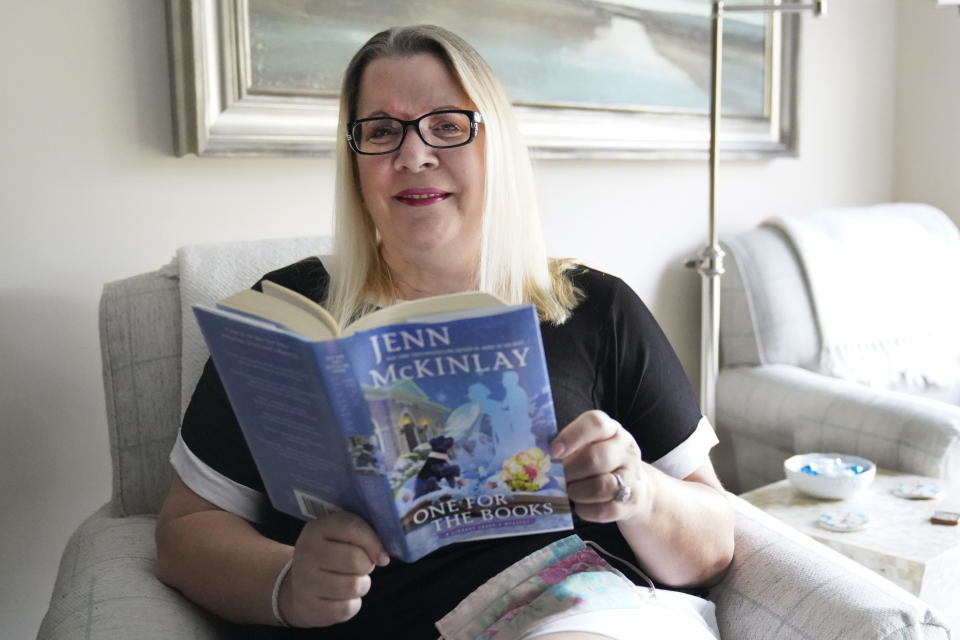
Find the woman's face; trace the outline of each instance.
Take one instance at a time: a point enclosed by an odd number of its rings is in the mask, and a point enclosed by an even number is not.
[[[438,149],[427,146],[411,127],[399,150],[385,155],[355,155],[362,198],[380,234],[385,255],[412,261],[426,259],[433,263],[454,265],[475,260],[479,253],[485,172],[483,126],[475,140],[462,148]],[[476,109],[447,68],[437,57],[429,54],[419,54],[407,57],[388,57],[376,59],[368,65],[361,80],[357,103],[357,119],[383,115],[408,121],[441,109]]]

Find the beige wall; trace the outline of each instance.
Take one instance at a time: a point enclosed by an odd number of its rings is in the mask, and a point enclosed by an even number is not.
[[[927,6],[917,7],[909,2],[898,2],[896,18],[898,34],[895,155],[895,171],[894,192],[898,199],[926,201],[946,211],[960,225],[960,66],[960,6],[937,9]]]
[[[0,537],[0,619],[4,637],[32,637],[47,604],[61,548],[80,520],[108,498],[110,478],[96,323],[101,284],[166,264],[177,246],[198,242],[327,232],[332,164],[324,159],[220,159],[174,158],[172,151],[163,3],[158,0],[97,0],[89,2],[44,1],[8,3],[0,27],[0,68],[5,98],[0,105],[0,217]],[[901,1],[899,11],[892,0],[834,1],[828,19],[805,22],[801,61],[800,154],[798,158],[724,164],[720,208],[722,233],[747,229],[768,215],[801,212],[819,205],[871,203],[902,196],[933,201],[960,216],[960,195],[948,173],[957,148],[952,119],[958,100],[956,73],[958,18],[938,13],[924,0]],[[550,248],[554,254],[575,255],[625,278],[652,307],[694,381],[697,376],[699,283],[696,276],[679,265],[705,241],[706,162],[550,162],[537,162],[536,173]],[[915,70],[927,66],[953,74],[950,105],[939,103],[940,82],[925,81]],[[916,103],[894,102],[897,78],[917,96]],[[897,57],[898,36],[919,49],[914,55]],[[917,121],[907,137],[895,117]],[[935,109],[938,118],[930,120],[923,109]],[[937,41],[925,36],[937,28]]]

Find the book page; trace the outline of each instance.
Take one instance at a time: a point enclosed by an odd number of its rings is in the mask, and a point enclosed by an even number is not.
[[[278,284],[268,280],[264,280],[261,284],[263,289],[263,293],[273,298],[279,299],[289,303],[305,311],[325,323],[333,335],[339,335],[339,328],[336,321],[330,313],[324,308],[312,300],[297,292]]]
[[[506,306],[504,302],[492,294],[474,291],[436,296],[398,303],[367,315],[351,323],[341,332],[341,336],[347,336],[370,329],[395,323],[405,322],[416,317],[451,313],[478,308]]]
[[[481,307],[458,311],[435,313],[413,316],[406,319],[406,322],[413,323],[440,323],[455,320],[478,318],[499,314],[512,310],[523,308],[529,305],[520,304],[522,305],[504,305],[493,307]]]
[[[288,329],[310,340],[321,341],[331,340],[337,338],[335,334],[326,323],[312,314],[291,303],[254,290],[244,290],[217,303],[221,307],[268,320]]]

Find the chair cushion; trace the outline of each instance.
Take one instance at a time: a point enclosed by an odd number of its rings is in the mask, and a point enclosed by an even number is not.
[[[723,367],[750,366],[761,364],[787,364],[806,367],[815,367],[819,354],[819,337],[805,280],[794,250],[781,231],[769,227],[761,227],[724,239],[723,246],[728,255],[725,274],[721,279],[720,349]]]
[[[298,237],[196,245],[180,248],[177,253],[180,281],[180,300],[181,320],[183,329],[180,416],[185,411],[209,354],[192,311],[192,305],[199,303],[211,303],[253,285],[266,273],[308,257],[330,253],[332,246],[330,237]]]

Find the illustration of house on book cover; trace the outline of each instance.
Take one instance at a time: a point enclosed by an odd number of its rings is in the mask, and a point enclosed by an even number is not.
[[[383,454],[386,467],[391,470],[401,456],[415,451],[419,446],[444,433],[445,424],[444,417],[450,412],[450,408],[432,401],[413,380],[401,379],[385,387],[364,386],[363,391],[364,397],[367,401],[372,421],[380,439],[379,448]]]

